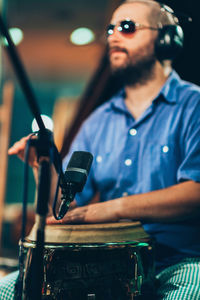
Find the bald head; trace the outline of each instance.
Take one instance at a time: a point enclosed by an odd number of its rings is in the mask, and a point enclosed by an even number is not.
[[[179,23],[178,19],[175,15],[172,9],[155,1],[151,0],[125,0],[120,6],[133,3],[139,3],[144,5],[148,7],[149,8],[147,16],[148,21],[151,26],[157,27],[161,27],[165,25],[176,25]]]

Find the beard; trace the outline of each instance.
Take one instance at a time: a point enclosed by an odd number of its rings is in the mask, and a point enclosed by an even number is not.
[[[145,83],[154,77],[154,69],[156,61],[156,58],[154,54],[143,57],[139,55],[137,56],[139,57],[134,58],[135,62],[132,62],[130,57],[128,57],[128,61],[126,64],[119,66],[113,66],[110,62],[112,78],[118,82],[125,86],[135,86],[139,84],[140,85]]]

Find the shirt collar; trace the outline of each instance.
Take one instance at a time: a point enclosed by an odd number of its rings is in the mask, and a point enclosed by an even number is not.
[[[180,83],[181,80],[179,76],[175,70],[173,70],[165,83],[162,87],[160,91],[154,101],[160,97],[161,96],[163,97],[161,98],[169,103],[175,103],[177,102],[176,91],[177,87]],[[111,108],[113,107],[120,110],[128,112],[128,110],[124,102],[125,95],[125,91],[123,87],[117,94],[111,98],[110,103]]]
[[[177,89],[177,88],[180,84],[181,79],[180,78],[176,71],[173,70],[165,83],[161,89],[158,95],[158,96],[162,95],[167,102],[172,103],[176,103],[177,101],[176,93]]]
[[[125,104],[125,100],[124,102],[125,96],[125,91],[123,87],[117,94],[112,97],[110,101],[110,106],[108,107],[114,108],[118,110],[128,112],[128,110]]]

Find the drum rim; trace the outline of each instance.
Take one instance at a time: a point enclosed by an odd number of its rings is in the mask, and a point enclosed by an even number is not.
[[[59,249],[57,248],[66,249],[66,248],[73,249],[88,249],[105,248],[109,249],[118,248],[124,248],[129,247],[133,248],[133,247],[137,248],[142,247],[151,247],[151,239],[147,238],[141,238],[140,240],[122,241],[113,242],[99,243],[72,243],[61,243],[45,242],[44,247],[44,249]],[[26,238],[23,244],[20,240],[20,245],[21,245],[25,248],[36,248],[36,241],[33,241],[27,238]]]
[[[137,221],[138,222],[128,222],[122,221],[124,222],[119,222],[101,223],[96,223],[88,224],[90,223],[84,224],[50,224],[46,225],[46,229],[50,229],[50,228],[54,230],[61,229],[68,229],[76,231],[86,231],[84,230],[91,231],[89,230],[93,231],[95,230],[100,231],[116,230],[116,228],[121,228],[119,229],[124,230],[132,228],[137,228],[137,227],[141,228],[141,222]]]
[[[65,225],[61,224],[55,225],[47,225],[44,232],[45,244],[56,245],[61,244],[67,247],[77,247],[85,247],[89,248],[90,246],[95,247],[108,247],[121,244],[132,244],[136,245],[143,239],[149,239],[150,237],[143,229],[140,222],[119,222],[117,223],[89,224],[71,225],[67,224]],[[29,234],[25,239],[26,242],[31,243],[36,242],[37,231],[37,224],[35,224]]]

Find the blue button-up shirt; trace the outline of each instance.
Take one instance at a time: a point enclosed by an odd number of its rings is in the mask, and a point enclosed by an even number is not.
[[[64,161],[64,170],[72,151],[90,151],[94,156],[94,161],[84,190],[76,198],[77,203],[81,206],[88,203],[98,190],[100,194],[100,202],[118,198],[124,195],[132,195],[162,189],[187,180],[200,181],[200,88],[193,84],[181,80],[174,70],[153,102],[136,121],[127,108],[124,100],[125,96],[124,90],[121,91],[110,100],[97,109],[91,115],[84,123],[73,143],[69,154]],[[185,257],[200,255],[200,222],[196,219],[189,219],[182,222],[170,223],[155,223],[143,224],[145,231],[155,238],[157,247],[157,267],[161,268],[176,262]]]

